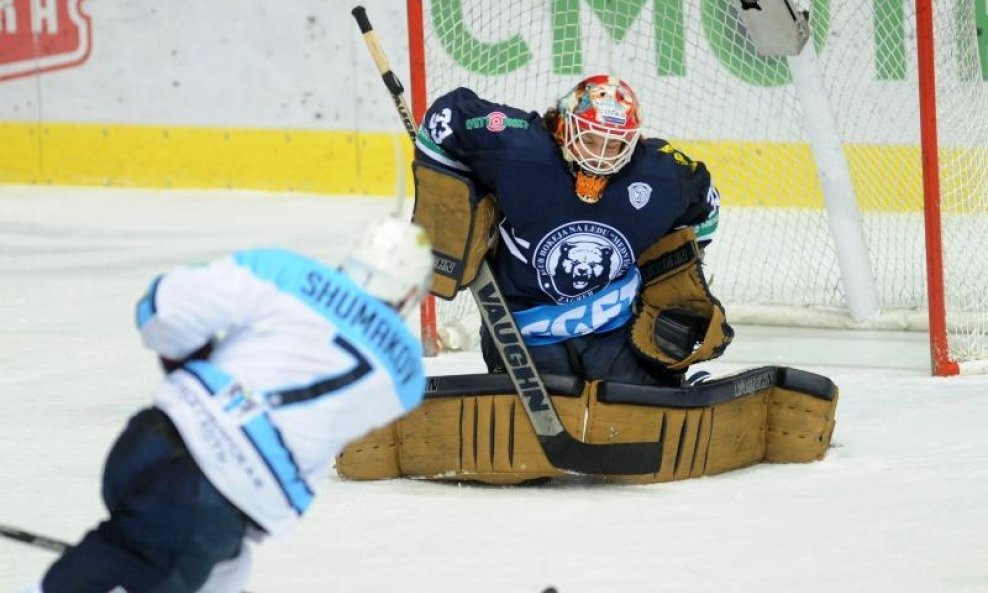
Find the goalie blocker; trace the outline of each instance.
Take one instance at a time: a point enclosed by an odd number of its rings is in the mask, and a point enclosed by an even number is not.
[[[432,293],[442,298],[451,299],[474,280],[483,259],[496,240],[495,225],[498,211],[493,196],[489,194],[479,198],[471,180],[427,163],[415,162],[413,168],[415,183],[415,201],[413,221],[425,229],[432,243],[433,261]]]
[[[834,429],[839,389],[826,377],[789,367],[761,367],[713,380],[697,386],[672,388],[595,381],[586,383],[574,377],[545,376],[545,382],[567,431],[595,444],[654,441],[661,452],[661,464],[655,473],[627,476],[606,476],[609,480],[633,483],[663,482],[712,475],[762,462],[808,462],[824,458]],[[337,458],[336,469],[341,477],[360,480],[406,477],[511,484],[564,475],[547,460],[506,375],[479,374],[430,377],[423,405],[412,413],[351,443]]]

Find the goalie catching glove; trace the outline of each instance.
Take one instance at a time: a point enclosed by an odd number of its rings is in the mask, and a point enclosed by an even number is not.
[[[719,357],[733,339],[733,330],[727,322],[722,305],[710,292],[701,268],[700,251],[692,228],[683,228],[667,235],[644,251],[637,261],[643,280],[643,287],[639,295],[638,310],[630,329],[630,340],[634,349],[641,355],[671,370],[680,371],[693,364]]]

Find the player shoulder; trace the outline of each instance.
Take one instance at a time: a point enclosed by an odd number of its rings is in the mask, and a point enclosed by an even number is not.
[[[434,117],[449,117],[449,123],[468,131],[483,131],[497,133],[509,130],[527,130],[540,121],[541,117],[537,112],[530,112],[507,104],[499,103],[480,97],[471,88],[459,87],[436,99],[430,110]]]
[[[233,262],[256,278],[265,281],[269,281],[279,286],[295,284],[293,279],[308,277],[315,273],[322,275],[330,275],[339,273],[323,263],[311,257],[292,250],[280,247],[259,247],[235,252],[232,256]]]
[[[247,267],[251,267],[288,266],[302,262],[309,259],[301,254],[285,248],[279,247],[257,247],[238,251],[233,254],[233,259],[238,263]]]
[[[692,175],[705,168],[701,162],[690,157],[684,152],[666,140],[659,138],[646,138],[641,140],[637,149],[635,161],[637,166],[649,172],[679,177]]]

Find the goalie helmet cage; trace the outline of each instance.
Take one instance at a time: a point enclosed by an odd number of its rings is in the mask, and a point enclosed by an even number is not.
[[[979,250],[988,238],[988,40],[988,6],[976,0],[880,0],[872,3],[801,0],[810,15],[811,41],[829,114],[800,97],[787,58],[761,56],[745,33],[736,3],[723,0],[507,0],[495,3],[476,0],[407,0],[413,114],[420,121],[429,101],[458,86],[467,86],[489,100],[541,112],[580,78],[604,71],[628,80],[642,103],[644,134],[667,139],[688,154],[707,163],[723,200],[720,228],[706,260],[713,289],[735,323],[929,331],[932,373],[939,375],[988,371],[988,258]],[[835,232],[824,181],[835,175],[818,156],[806,122],[828,114],[849,173],[864,249],[854,261],[869,268],[882,314],[862,322],[852,318],[839,257],[842,235]],[[481,324],[466,291],[452,302],[437,301],[423,311],[423,337],[428,342],[443,334],[470,340]]]

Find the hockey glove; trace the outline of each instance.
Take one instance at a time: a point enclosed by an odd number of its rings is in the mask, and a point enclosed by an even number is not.
[[[726,321],[723,306],[710,292],[703,274],[694,232],[691,228],[683,228],[667,235],[644,251],[637,262],[642,275],[643,287],[639,296],[638,312],[631,325],[630,338],[633,348],[641,355],[662,365],[671,370],[680,371],[692,364],[720,356],[733,337],[733,330]]]

